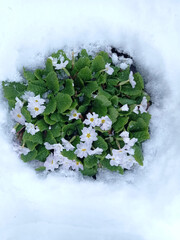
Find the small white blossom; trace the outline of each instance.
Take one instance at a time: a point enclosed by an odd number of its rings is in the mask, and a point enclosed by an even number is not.
[[[33,104],[37,104],[41,105],[45,103],[45,99],[41,98],[40,99],[40,95],[38,95],[34,97],[29,97],[28,102]]]
[[[23,116],[21,112],[21,108],[17,107],[18,108],[13,108],[10,113],[12,117],[14,120],[22,125],[24,125],[26,120],[24,116]]]
[[[123,111],[129,111],[129,108],[127,104],[126,104],[122,106],[121,109]]]
[[[88,143],[92,143],[92,142],[97,140],[97,134],[93,128],[92,127],[86,128],[85,126],[82,130],[82,135],[80,137],[81,141],[88,142]]]
[[[22,108],[23,106],[23,102],[17,97],[16,96],[15,101],[16,99],[15,108]]]
[[[13,146],[13,150],[16,151],[20,156],[22,154],[27,155],[30,151],[31,150],[23,146],[21,146],[18,144],[14,144]]]
[[[76,119],[76,120],[80,118],[78,117],[82,114],[80,113],[78,113],[75,109],[71,111],[70,114],[66,115],[69,116],[69,120]]]
[[[127,143],[129,142],[129,132],[125,131],[124,131],[118,136],[122,137],[124,142]]]
[[[31,134],[31,135],[35,135],[38,131],[40,131],[37,125],[36,127],[34,124],[30,123],[25,123],[26,128],[27,132]]]
[[[65,150],[70,151],[71,151],[75,148],[70,142],[63,138],[62,139],[61,138],[62,144]]]
[[[108,62],[105,66],[105,72],[109,74],[110,75],[112,75],[114,71],[114,70],[111,66],[110,68],[110,64]]]
[[[89,151],[89,155],[97,155],[95,154],[99,155],[102,154],[103,151],[104,150],[98,147],[96,149],[92,150]]]
[[[138,106],[136,106],[133,111],[134,113],[139,114],[139,110]]]
[[[46,161],[44,163],[44,168],[45,166],[47,171],[48,170],[54,171],[55,168],[56,170],[59,166],[58,161],[57,163],[57,159],[53,154],[52,152],[46,159]]]
[[[60,164],[62,169],[63,168],[65,170],[69,170],[70,167],[71,169],[74,164],[74,162],[66,157],[62,156]]]
[[[34,92],[29,91],[25,91],[24,94],[23,96],[22,94],[22,99],[26,101],[29,101],[27,100],[31,97],[35,97],[35,96]]]
[[[112,59],[113,64],[117,64],[118,62],[118,57],[116,53],[113,53],[111,57]]]
[[[34,118],[40,114],[43,113],[46,107],[42,105],[33,103],[28,103],[27,109],[30,113],[33,118]]]
[[[72,162],[72,166],[71,166],[73,170],[78,171],[79,171],[79,169],[83,170],[84,169],[82,163],[81,163],[78,161],[73,160]]]
[[[86,115],[87,119],[86,120],[85,119],[83,123],[87,125],[90,125],[92,127],[99,126],[100,122],[99,118],[97,117],[99,117],[98,114],[97,115],[94,111],[91,115],[91,113],[89,113]]]
[[[53,67],[54,66],[56,66],[57,62],[58,59],[56,58],[54,58],[50,56],[51,57],[47,57],[52,60]]]
[[[110,130],[112,125],[112,122],[108,116],[103,116],[105,117],[101,117],[100,120],[100,127],[101,129],[107,131],[105,130]]]
[[[147,101],[146,97],[143,97],[142,101],[139,107],[140,112],[143,113],[148,111],[146,111],[147,107]]]
[[[131,71],[129,75],[129,80],[132,87],[133,88],[135,88],[136,82],[134,81],[133,72]]]
[[[130,170],[130,169],[134,164],[138,164],[137,163],[134,158],[134,157],[130,155],[131,156],[125,155],[127,156],[123,158],[120,165],[124,170],[124,168]]]
[[[106,157],[108,159],[110,159],[110,165],[113,166],[118,166],[119,164],[119,158],[116,156],[108,154]]]
[[[54,150],[54,156],[58,156],[61,155],[61,150],[62,152],[64,148],[60,143],[56,144],[50,144],[47,142],[44,143],[46,149],[49,150]]]
[[[79,157],[81,158],[86,157],[89,155],[90,147],[91,149],[91,144],[87,143],[88,142],[82,143],[82,141],[79,145],[78,143],[76,147],[78,148],[75,150],[75,154]]]
[[[60,64],[56,64],[55,69],[58,70],[62,69],[66,67],[69,61],[67,59],[64,63],[64,57],[61,57],[60,60]]]

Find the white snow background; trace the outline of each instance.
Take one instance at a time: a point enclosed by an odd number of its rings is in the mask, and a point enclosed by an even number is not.
[[[145,77],[146,89],[151,95],[153,103],[149,110],[152,115],[151,126],[151,139],[143,145],[145,160],[145,166],[135,170],[121,177],[117,174],[101,173],[96,181],[82,178],[73,174],[67,178],[62,173],[51,174],[46,178],[37,175],[29,165],[22,162],[12,150],[12,137],[9,130],[12,124],[8,110],[8,106],[1,93],[0,114],[0,240],[69,240],[73,239],[94,240],[180,240],[180,234],[180,130],[179,126],[180,118],[179,108],[180,62],[180,1],[176,0],[140,0],[118,1],[94,0],[88,1],[34,0],[28,1],[18,0],[6,1],[0,0],[0,80],[21,81],[22,66],[32,69],[43,66],[46,57],[65,45],[77,47],[83,44],[96,43],[102,46],[111,45],[124,50],[133,57],[140,73]]]

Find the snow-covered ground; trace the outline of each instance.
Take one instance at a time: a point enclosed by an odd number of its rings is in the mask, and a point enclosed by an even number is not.
[[[180,0],[174,0],[137,0],[121,1],[93,0],[89,1],[77,0],[72,1],[52,0],[27,1],[19,0],[6,1],[0,0],[0,80],[19,81],[23,66],[31,69],[44,65],[44,59],[53,51],[66,45],[76,47],[84,44],[95,43],[102,46],[111,45],[122,49],[129,53],[134,59],[140,72],[145,76],[147,91],[151,94],[153,103],[149,111],[152,115],[151,126],[151,139],[144,144],[145,166],[124,176],[105,173],[100,174],[97,181],[82,178],[74,175],[66,177],[59,173],[50,175],[46,178],[37,176],[33,169],[18,158],[12,149],[12,137],[9,131],[11,124],[6,102],[2,100],[2,92],[1,92],[0,115],[0,224],[0,240],[68,240],[72,239],[101,240],[178,240],[180,235],[180,158],[179,154],[180,142],[180,130],[179,126],[180,116],[179,105],[180,65]]]

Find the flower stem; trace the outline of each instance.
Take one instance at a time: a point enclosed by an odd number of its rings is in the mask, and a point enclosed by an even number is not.
[[[68,76],[70,77],[70,75],[69,71],[65,68],[63,68],[63,69]]]
[[[69,142],[70,142],[70,143],[74,141],[76,137],[76,135],[72,137]]]
[[[125,85],[125,84],[129,82],[129,79],[127,80],[120,83],[119,82],[119,86]]]

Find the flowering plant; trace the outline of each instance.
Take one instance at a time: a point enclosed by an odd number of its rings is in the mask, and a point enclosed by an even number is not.
[[[3,82],[4,95],[8,102],[11,109],[11,116],[16,122],[14,129],[18,142],[15,147],[24,162],[35,160],[41,162],[40,167],[36,168],[37,171],[45,170],[50,171],[60,168],[75,170],[80,170],[83,175],[93,176],[97,174],[98,168],[106,168],[112,171],[117,171],[122,174],[124,170],[128,170],[136,164],[143,165],[143,157],[141,143],[149,138],[148,126],[149,128],[150,115],[147,111],[150,98],[144,90],[144,84],[141,75],[137,72],[133,74],[128,63],[115,64],[113,60],[114,56],[110,57],[106,52],[99,52],[94,58],[83,49],[76,57],[72,52],[72,56],[68,58],[64,52],[60,50],[47,59],[45,69],[38,69],[33,72],[24,70],[24,76],[25,80],[23,83],[15,82]]]

